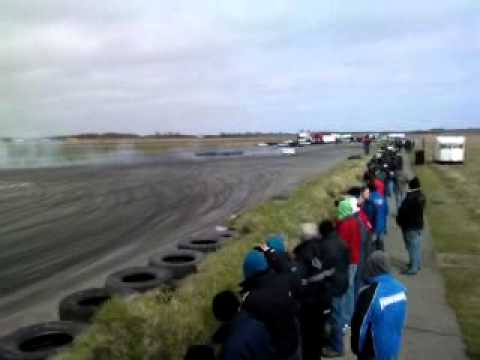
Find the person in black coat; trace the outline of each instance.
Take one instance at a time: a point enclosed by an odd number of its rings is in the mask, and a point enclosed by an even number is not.
[[[246,312],[255,319],[264,324],[271,338],[272,347],[275,355],[275,359],[282,359],[295,360],[300,359],[300,336],[297,319],[298,306],[294,298],[295,286],[292,275],[288,273],[277,273],[269,267],[265,256],[263,252],[258,250],[252,250],[246,257],[244,263],[244,273],[245,281],[241,283],[243,296],[243,302],[241,309]]]
[[[222,324],[213,337],[213,342],[222,345],[221,360],[275,360],[270,336],[265,325],[259,321],[255,319],[245,311],[240,310],[240,302],[235,294],[230,291],[223,291],[214,297],[212,305],[212,309],[216,319],[222,323]]]
[[[300,305],[300,311],[299,316],[302,338],[303,360],[316,360],[320,359],[324,345],[324,331],[327,318],[334,297],[338,297],[345,293],[348,287],[348,278],[349,252],[344,242],[337,237],[332,221],[324,221],[319,226],[320,237],[306,241],[297,246],[294,251],[297,272],[296,276],[302,280],[297,295]]]
[[[416,177],[409,182],[409,190],[399,209],[397,217],[397,223],[402,230],[405,244],[409,257],[409,262],[408,267],[403,273],[407,275],[414,275],[421,269],[422,261],[422,247],[423,239],[424,217],[423,213],[426,203],[426,199],[421,190],[421,185],[419,179]]]

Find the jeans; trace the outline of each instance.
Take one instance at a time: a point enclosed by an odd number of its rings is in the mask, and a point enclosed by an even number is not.
[[[349,286],[347,292],[342,296],[333,299],[332,310],[329,318],[330,332],[326,341],[329,348],[339,353],[344,354],[344,329],[345,325],[350,325],[353,316],[355,303],[355,281],[357,269],[357,264],[349,264]]]
[[[396,195],[395,183],[393,179],[389,179],[387,182],[387,196],[389,197],[394,195],[395,193]]]
[[[423,230],[406,230],[403,232],[405,244],[408,252],[409,258],[409,262],[410,266],[408,270],[415,273],[421,269],[422,263],[422,252],[423,234]]]

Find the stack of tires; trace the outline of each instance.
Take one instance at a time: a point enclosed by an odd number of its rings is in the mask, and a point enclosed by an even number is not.
[[[116,272],[108,276],[103,288],[92,288],[76,292],[66,297],[60,301],[58,309],[59,321],[40,324],[22,328],[0,339],[0,360],[46,360],[65,350],[86,328],[93,320],[100,308],[114,297],[126,297],[160,288],[174,289],[177,282],[192,273],[198,271],[198,266],[208,253],[218,250],[228,241],[234,238],[235,234],[234,229],[228,229],[210,237],[180,241],[175,248],[156,253],[150,257],[147,266],[127,268]]]

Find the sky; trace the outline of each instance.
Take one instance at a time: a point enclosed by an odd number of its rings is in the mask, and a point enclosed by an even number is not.
[[[130,132],[145,134],[159,132],[211,133],[245,131],[278,131],[295,132],[301,129],[338,131],[480,127],[480,0],[408,0],[396,1],[374,0],[270,0],[266,1],[216,0],[127,0],[2,0],[0,16],[0,136],[43,136],[89,132]]]

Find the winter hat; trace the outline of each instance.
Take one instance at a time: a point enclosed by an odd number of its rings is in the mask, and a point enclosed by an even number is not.
[[[215,296],[212,303],[212,311],[216,319],[221,322],[227,322],[231,321],[238,312],[240,306],[240,302],[235,294],[231,291],[222,291]]]
[[[243,266],[244,278],[248,279],[253,277],[259,273],[266,271],[269,267],[266,259],[262,252],[255,250],[251,250],[245,258]]]
[[[301,225],[300,233],[301,231],[301,240],[303,241],[307,241],[312,239],[318,236],[318,226],[314,223],[305,223]]]
[[[349,188],[346,192],[346,194],[352,197],[359,198],[361,195],[362,190],[360,186],[356,186]]]
[[[328,220],[325,220],[321,222],[318,228],[319,228],[320,235],[321,235],[323,239],[335,231],[334,225],[333,225],[332,221]]]
[[[388,273],[391,271],[389,258],[385,252],[377,250],[372,253],[368,259],[365,268],[364,273],[364,277],[368,279],[368,278],[372,278],[380,275]]]
[[[411,190],[415,190],[420,188],[421,186],[420,182],[418,178],[419,177],[415,177],[409,181],[409,189]]]
[[[281,253],[285,253],[286,251],[284,240],[284,237],[281,235],[272,235],[266,242],[267,246],[275,250],[276,252]]]
[[[342,220],[347,217],[353,214],[353,210],[352,205],[349,199],[343,199],[339,204],[337,210],[337,218],[340,220]]]
[[[354,197],[349,197],[345,200],[348,200],[350,202],[352,209],[352,213],[356,213],[360,211],[358,204],[358,198]]]
[[[214,350],[211,346],[205,345],[193,345],[188,348],[187,353],[184,358],[184,360],[215,360],[215,354]]]

